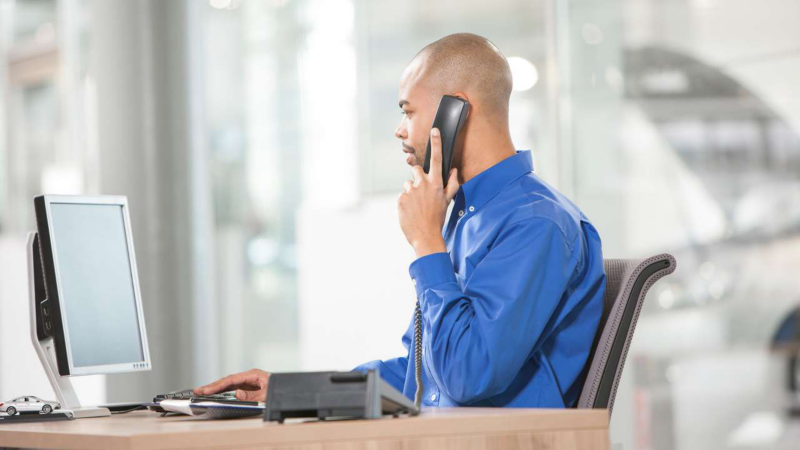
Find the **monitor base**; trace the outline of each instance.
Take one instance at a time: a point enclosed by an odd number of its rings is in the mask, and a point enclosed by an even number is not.
[[[111,415],[109,408],[82,406],[69,378],[61,376],[57,366],[54,340],[50,337],[40,340],[37,334],[37,321],[38,307],[35,290],[36,267],[34,265],[34,251],[38,251],[35,232],[29,232],[27,245],[29,278],[30,314],[31,335],[33,346],[41,362],[45,372],[62,410],[71,410],[76,418],[103,417]]]
[[[101,417],[107,417],[111,416],[111,412],[108,408],[98,407],[79,407],[81,408],[70,409],[73,413],[76,419],[84,418]]]

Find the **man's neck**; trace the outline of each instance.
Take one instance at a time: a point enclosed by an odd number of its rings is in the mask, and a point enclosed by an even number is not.
[[[471,129],[464,144],[462,160],[459,168],[458,179],[461,186],[482,172],[495,165],[505,159],[516,154],[516,150],[511,140],[510,133],[506,130],[501,131],[486,129]]]

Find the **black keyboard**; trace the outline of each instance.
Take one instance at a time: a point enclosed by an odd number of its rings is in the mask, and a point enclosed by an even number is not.
[[[189,389],[185,390],[176,391],[168,393],[156,395],[153,400],[154,404],[164,400],[190,400],[194,402],[201,401],[237,401],[235,395],[235,391],[230,391],[214,394],[200,396],[193,393],[193,390]]]
[[[254,406],[259,406],[258,402],[243,401],[235,398],[235,391],[230,391],[202,396],[194,394],[192,389],[188,390],[175,391],[169,393],[156,395],[152,402],[157,404],[164,400],[188,400],[193,403],[206,401],[210,401],[218,403]],[[155,405],[151,405],[147,407],[149,410],[162,413],[162,417],[170,413],[159,406]]]

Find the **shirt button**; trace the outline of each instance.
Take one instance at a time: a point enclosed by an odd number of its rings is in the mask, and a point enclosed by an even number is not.
[[[458,214],[460,218],[461,217],[464,215],[464,210],[459,210]]]
[[[436,399],[436,393],[433,393],[431,396],[431,401],[435,401]]]
[[[474,212],[475,209],[474,206],[470,206],[469,209],[470,212]]]

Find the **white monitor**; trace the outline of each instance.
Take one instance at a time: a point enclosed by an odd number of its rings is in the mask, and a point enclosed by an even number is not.
[[[79,375],[102,374],[151,370],[151,365],[128,208],[127,198],[118,196],[66,196],[45,195],[34,198],[38,233],[30,238],[32,313],[35,318],[34,346],[38,343],[45,349],[40,354],[45,364],[51,363],[55,378]]]

